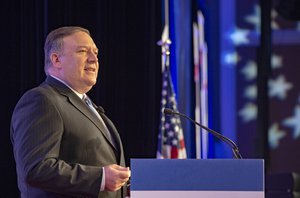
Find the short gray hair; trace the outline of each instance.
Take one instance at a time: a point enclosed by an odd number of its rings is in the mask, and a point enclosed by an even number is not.
[[[75,26],[64,26],[66,27],[61,27],[53,30],[49,33],[46,39],[44,46],[44,54],[45,58],[44,69],[45,72],[48,76],[48,70],[52,63],[51,62],[50,55],[54,52],[62,52],[63,48],[63,38],[71,35],[77,32],[84,32],[90,35],[90,32],[86,29],[81,27]]]

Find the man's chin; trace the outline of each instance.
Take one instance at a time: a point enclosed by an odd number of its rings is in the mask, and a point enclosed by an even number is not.
[[[96,84],[97,80],[95,79],[96,80],[92,80],[88,81],[87,85],[92,87],[93,86]]]

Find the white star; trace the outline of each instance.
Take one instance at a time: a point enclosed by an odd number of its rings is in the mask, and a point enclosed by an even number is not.
[[[274,9],[272,9],[271,12],[271,25],[272,29],[279,29],[279,26],[277,22],[276,24],[276,19],[278,15],[277,11]]]
[[[174,140],[173,138],[172,143],[173,146],[177,146],[178,141],[175,139]]]
[[[163,87],[167,87],[168,83],[169,82],[165,81],[163,83]]]
[[[271,60],[271,64],[273,69],[277,69],[282,67],[282,57],[277,55],[272,55]]]
[[[241,71],[245,76],[246,79],[248,80],[252,80],[256,78],[257,74],[257,64],[253,61],[248,61],[246,65]]]
[[[299,31],[300,31],[300,22],[297,22],[297,25],[296,30]]]
[[[176,118],[171,118],[171,123],[174,124],[176,123]]]
[[[284,76],[282,75],[280,75],[277,79],[273,80],[269,80],[269,97],[277,97],[282,100],[286,98],[287,94],[287,91],[291,89],[294,86],[290,83],[286,82]]]
[[[251,103],[247,103],[239,112],[239,116],[243,117],[242,118],[244,123],[248,122],[252,120],[256,119],[257,115],[257,106],[255,104]]]
[[[249,23],[254,25],[256,30],[256,32],[260,32],[261,20],[261,9],[259,5],[257,4],[255,4],[254,7],[254,12],[252,14],[245,17],[245,21]],[[279,25],[276,22],[276,18],[278,15],[275,9],[272,9],[271,12],[271,27],[274,29],[279,29]]]
[[[169,129],[170,128],[170,124],[169,123],[165,123],[165,129]]]
[[[247,87],[246,86],[244,96],[249,99],[256,99],[257,95],[257,87],[256,85],[252,85]]]
[[[228,64],[233,64],[233,65],[237,64],[237,63],[240,59],[239,55],[235,52],[231,53],[227,53],[225,56],[225,63]]]
[[[268,139],[269,145],[271,149],[276,149],[279,145],[279,140],[286,136],[286,133],[283,131],[279,130],[278,125],[278,123],[273,124],[269,129],[268,132]]]
[[[233,33],[229,34],[231,35],[229,36],[232,41],[235,45],[247,44],[249,43],[249,39],[247,38],[247,34],[248,35],[250,31],[248,30],[236,28]]]
[[[290,127],[294,129],[293,134],[293,138],[296,139],[300,136],[300,105],[297,105],[294,110],[294,116],[292,117],[286,118],[288,119],[283,120],[283,124],[286,126]]]
[[[261,25],[260,19],[261,11],[260,6],[259,6],[256,4],[255,3],[254,9],[254,13],[245,17],[245,21],[249,23],[254,25],[257,32],[260,32],[260,23]]]
[[[173,131],[169,131],[168,134],[169,137],[173,137],[174,136],[174,132]]]

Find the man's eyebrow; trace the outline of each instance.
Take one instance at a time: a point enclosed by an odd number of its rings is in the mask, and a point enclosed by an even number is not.
[[[81,45],[76,47],[77,49],[84,48],[92,48],[94,50],[100,51],[99,50],[96,46],[94,49],[94,47],[90,47],[85,45]]]

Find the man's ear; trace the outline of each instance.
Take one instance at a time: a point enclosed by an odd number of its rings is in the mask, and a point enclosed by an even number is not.
[[[60,67],[61,65],[60,57],[59,54],[55,53],[53,53],[50,55],[50,59],[51,61],[53,66],[56,67]]]

